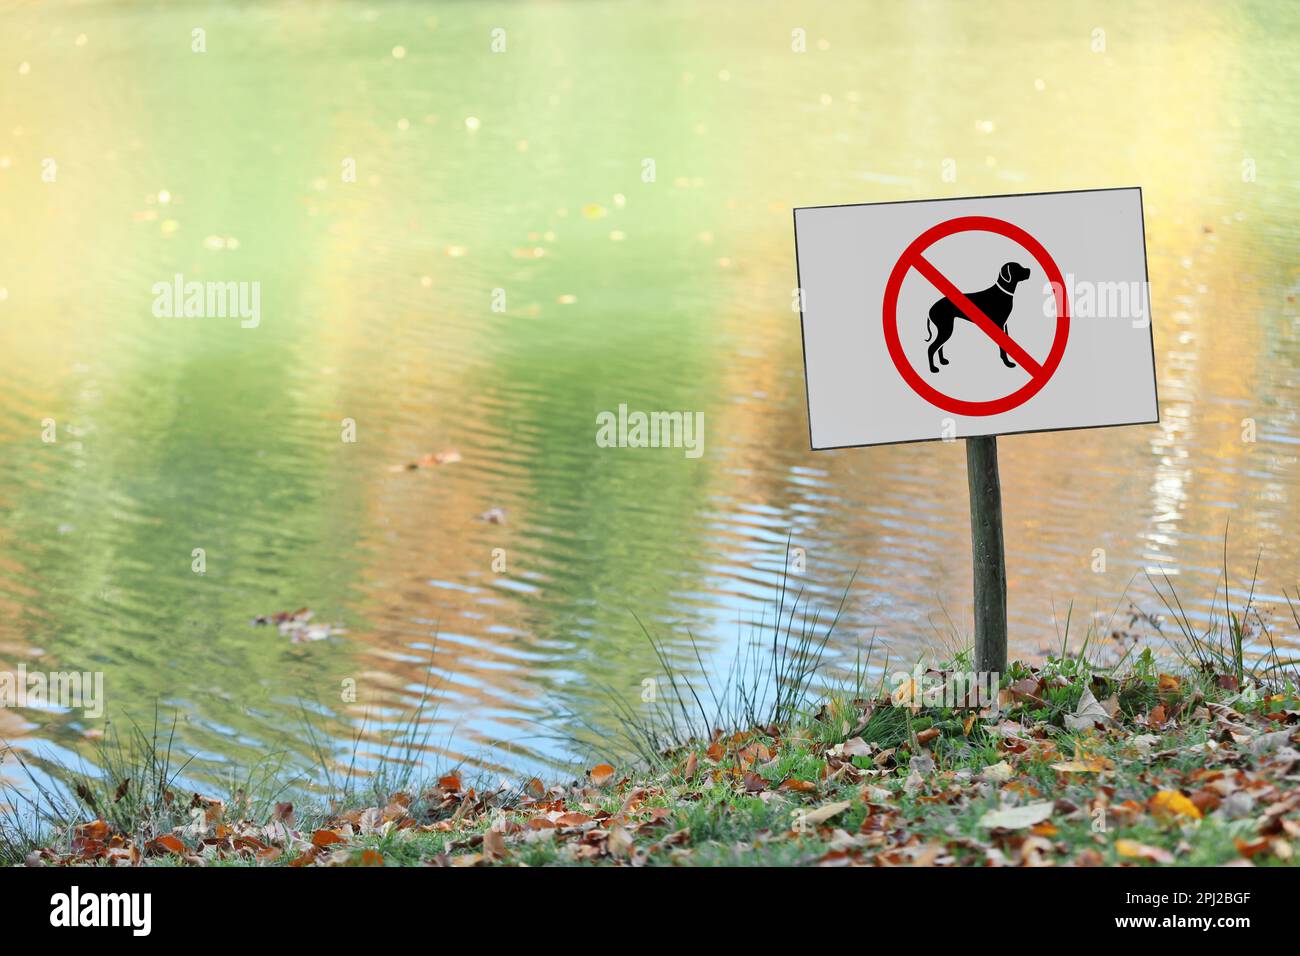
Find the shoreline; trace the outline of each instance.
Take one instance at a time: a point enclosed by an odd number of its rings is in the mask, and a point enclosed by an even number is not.
[[[381,781],[314,807],[259,800],[241,791],[225,800],[168,789],[170,754],[154,753],[97,781],[79,784],[63,821],[24,831],[11,810],[0,818],[0,850],[6,863],[33,866],[187,866],[796,865],[1044,866],[1292,864],[1300,833],[1300,698],[1294,681],[1262,669],[1241,679],[1207,664],[1164,670],[1147,652],[1122,672],[1097,670],[1077,657],[1050,658],[1040,666],[1013,663],[1000,679],[996,707],[929,706],[966,670],[962,660],[923,672],[936,697],[915,693],[923,688],[842,689],[806,706],[787,707],[785,720],[714,731],[635,762],[595,764],[580,781],[548,787],[535,778],[510,789],[476,790],[455,774],[386,792]],[[627,733],[655,741],[654,728],[628,726]]]

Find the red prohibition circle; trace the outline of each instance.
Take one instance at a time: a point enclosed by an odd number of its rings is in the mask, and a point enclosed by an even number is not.
[[[918,395],[936,407],[957,414],[972,416],[994,415],[1016,408],[1038,393],[1058,367],[1065,350],[1069,329],[1069,314],[1061,272],[1047,250],[1028,232],[1006,221],[986,216],[965,216],[942,222],[924,232],[903,251],[889,276],[883,300],[883,321],[885,342],[893,362],[902,377]],[[985,401],[971,401],[955,398],[937,390],[922,378],[907,359],[898,335],[897,304],[902,282],[918,257],[934,243],[953,234],[968,231],[992,232],[1015,241],[1030,253],[1042,268],[1053,288],[1057,311],[1056,332],[1048,357],[1026,385],[1002,398]]]

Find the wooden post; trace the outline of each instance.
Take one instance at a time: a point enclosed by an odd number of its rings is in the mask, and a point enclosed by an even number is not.
[[[1007,660],[1006,582],[1001,501],[996,436],[966,438],[967,462],[971,523],[975,620],[975,668],[978,672],[1005,674]]]

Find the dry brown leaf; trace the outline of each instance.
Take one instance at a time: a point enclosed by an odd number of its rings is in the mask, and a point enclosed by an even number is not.
[[[810,811],[793,811],[793,815],[803,824],[811,826],[816,826],[838,815],[851,806],[851,801],[840,801],[829,803]]]
[[[1054,801],[1044,801],[1021,806],[988,811],[980,818],[979,825],[992,829],[1022,829],[1031,827],[1048,819],[1054,811]]]
[[[610,855],[619,858],[626,858],[630,855],[634,841],[632,836],[626,828],[616,825],[610,829],[606,843],[606,847]]]
[[[1065,773],[1098,773],[1109,769],[1109,762],[1102,758],[1091,758],[1082,760],[1074,760],[1051,764],[1052,769]]]
[[[325,847],[346,842],[339,834],[331,830],[325,829],[319,829],[314,832],[312,836],[312,844],[319,848]]]
[[[174,836],[164,834],[146,844],[146,852],[155,853],[170,853],[183,855],[187,852],[187,848],[183,842]]]
[[[507,853],[505,837],[501,831],[490,829],[483,834],[482,850],[484,859],[490,862],[494,862],[504,859]]]
[[[933,727],[920,731],[916,736],[916,740],[919,746],[924,746],[937,738],[941,735],[941,730]]]
[[[1246,841],[1240,837],[1234,837],[1234,845],[1238,852],[1246,859],[1252,859],[1257,855],[1265,851],[1269,848],[1270,842],[1268,838],[1263,838],[1253,842]]]
[[[688,757],[683,772],[683,777],[689,781],[693,781],[697,774],[698,770],[698,756],[693,750]]]
[[[1089,689],[1084,687],[1079,704],[1074,714],[1068,714],[1064,716],[1064,722],[1068,730],[1077,731],[1092,729],[1096,724],[1109,725],[1113,723],[1111,716],[1096,699]]]
[[[873,748],[860,737],[855,737],[846,741],[837,748],[841,754],[849,757],[858,756],[867,757],[872,754]]]
[[[1115,848],[1118,855],[1125,858],[1146,860],[1163,864],[1169,864],[1174,862],[1174,857],[1169,851],[1127,839],[1117,839],[1115,843]]]

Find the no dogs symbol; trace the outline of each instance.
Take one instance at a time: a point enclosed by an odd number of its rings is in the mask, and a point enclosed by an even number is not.
[[[1005,412],[1024,404],[1044,387],[1056,370],[1064,354],[1069,331],[1069,314],[1061,271],[1043,246],[1030,234],[1005,220],[984,216],[967,216],[947,220],[925,231],[904,250],[890,274],[883,299],[883,325],[885,342],[893,363],[904,380],[922,398],[942,410],[966,416],[987,416]],[[897,306],[901,285],[909,271],[914,268],[944,296],[929,309],[926,330],[932,334],[927,352],[932,376],[936,376],[948,362],[942,350],[959,319],[967,319],[997,346],[1004,366],[1009,369],[1018,367],[1030,376],[1027,384],[1000,398],[984,401],[961,400],[936,389],[910,364],[899,338]],[[1006,330],[1017,283],[1028,279],[1033,271],[1018,262],[992,263],[998,274],[993,286],[965,295],[923,255],[935,242],[958,233],[983,231],[998,234],[1021,245],[1039,265],[1053,289],[1057,316],[1055,334],[1048,356],[1040,362],[1015,341]]]

